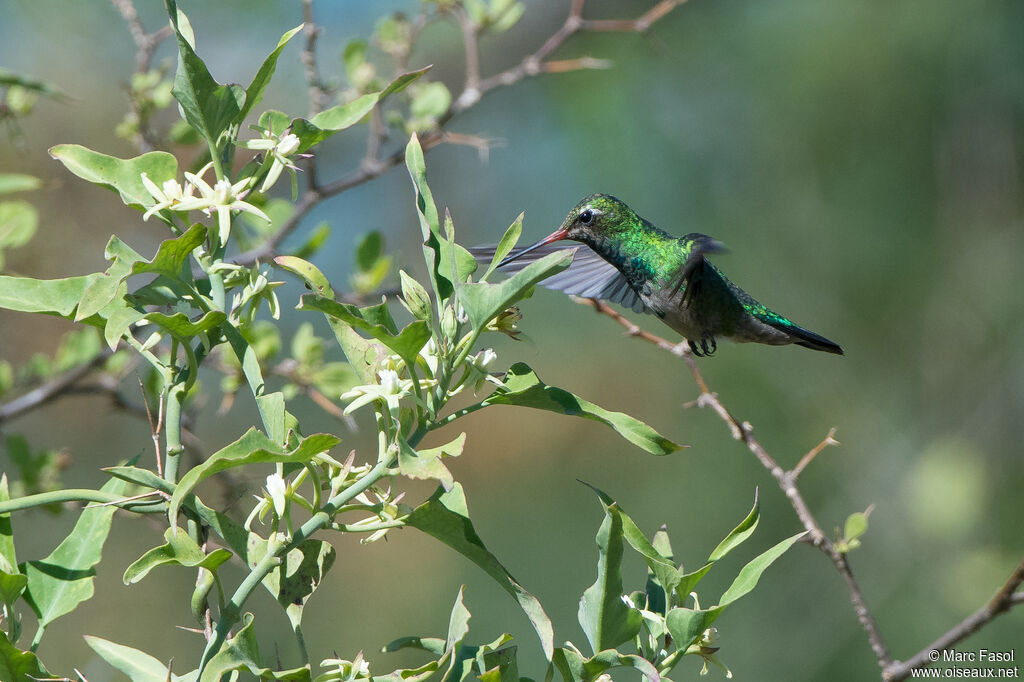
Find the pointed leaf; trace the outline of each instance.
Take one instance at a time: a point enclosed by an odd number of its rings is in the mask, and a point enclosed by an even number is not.
[[[70,534],[44,559],[31,561],[23,565],[23,571],[28,578],[28,587],[24,597],[39,618],[40,627],[44,628],[59,617],[71,612],[82,602],[92,598],[95,567],[100,561],[103,546],[107,538],[116,506],[109,505],[84,509]],[[123,495],[127,489],[126,482],[111,479],[100,490],[117,495]]]
[[[642,617],[638,609],[628,606],[622,599],[624,592],[621,571],[623,552],[622,518],[606,507],[605,516],[597,535],[597,543],[599,551],[597,581],[585,590],[579,604],[578,619],[595,653],[608,649],[613,649],[636,636],[642,624]]]
[[[109,641],[95,636],[84,635],[85,641],[104,661],[127,676],[134,682],[184,682],[189,676],[183,678],[169,672],[168,668],[157,659],[143,651]]]
[[[744,519],[716,548],[707,559],[712,562],[720,559],[751,536],[757,527],[759,519],[759,514],[758,495],[755,490],[755,499],[752,509]]]
[[[491,576],[498,584],[517,600],[539,636],[546,657],[549,661],[554,653],[552,625],[538,600],[521,586],[486,548],[470,521],[461,484],[455,483],[451,491],[446,492],[439,488],[429,500],[415,509],[406,520],[408,526],[415,527],[448,545],[465,556]]]
[[[160,245],[156,254],[151,261],[141,260],[132,266],[132,274],[152,273],[165,275],[173,279],[180,277],[189,255],[197,248],[203,244],[207,236],[207,229],[202,223],[196,223],[179,237],[163,241]]]
[[[208,312],[193,322],[185,313],[179,312],[169,316],[160,312],[152,312],[147,314],[143,317],[152,322],[166,331],[176,338],[185,342],[201,333],[207,332],[218,326],[227,319],[227,315],[221,311],[214,310]]]
[[[105,257],[113,261],[110,267],[84,291],[75,315],[75,320],[79,321],[92,316],[108,305],[115,296],[125,280],[130,274],[135,263],[142,260],[142,256],[122,242],[118,237],[112,236],[105,249]]]
[[[303,310],[317,310],[331,317],[342,321],[354,328],[368,333],[404,360],[410,366],[414,365],[419,352],[431,336],[430,327],[422,320],[417,320],[409,324],[397,335],[392,332],[388,325],[379,323],[384,319],[367,319],[367,309],[362,310],[352,305],[340,303],[331,299],[311,294],[302,295],[298,309]],[[350,356],[350,362],[357,365]]]
[[[285,46],[305,25],[301,24],[282,35],[275,49],[264,61],[246,91],[244,105],[234,121],[237,124],[241,124],[246,117],[260,100],[276,69],[278,59]]]
[[[221,134],[240,117],[241,109],[246,97],[245,91],[238,84],[221,85],[216,82],[183,33],[175,3],[171,0],[167,3],[173,28],[177,37],[179,57],[177,70],[171,93],[179,103],[186,121],[202,135],[212,145],[217,145]]]
[[[753,590],[763,572],[795,543],[805,536],[807,532],[801,532],[782,541],[764,552],[743,567],[734,581],[722,596],[720,602],[720,606],[726,606]]]
[[[563,389],[545,385],[526,363],[515,363],[508,371],[504,380],[504,388],[498,390],[483,402],[488,405],[504,404],[521,406],[590,419],[606,424],[632,443],[652,454],[665,455],[680,447],[659,434],[646,424],[624,413],[608,411]]]
[[[145,207],[152,206],[156,201],[142,182],[141,176],[144,171],[148,178],[158,186],[177,177],[177,160],[173,155],[161,151],[151,152],[129,159],[122,159],[98,153],[76,144],[63,144],[52,147],[49,151],[51,156],[64,164],[66,168],[74,174],[88,181],[118,192],[125,204]]]
[[[288,451],[256,429],[251,427],[241,438],[213,454],[204,462],[188,471],[181,479],[176,487],[169,503],[168,513],[172,526],[176,525],[176,517],[185,496],[202,481],[211,476],[227,469],[247,464],[272,462],[301,464],[308,461],[316,455],[326,451],[338,444],[341,439],[327,434],[315,434],[302,439],[297,447]]]
[[[480,279],[485,280],[493,273],[499,263],[509,254],[516,244],[521,236],[524,213],[520,213],[514,222],[508,228],[498,243],[491,261],[485,273]]]
[[[308,287],[315,293],[329,299],[333,299],[334,293],[327,278],[317,267],[305,260],[292,256],[280,256],[273,259],[276,264],[303,279]]]
[[[441,269],[441,247],[440,225],[437,209],[427,182],[424,157],[417,135],[413,133],[406,148],[406,165],[413,183],[416,197],[418,215],[420,221],[424,255],[433,288],[439,301],[444,302],[454,293],[454,285],[450,279],[450,273]]]
[[[123,578],[124,584],[129,585],[139,582],[153,569],[162,565],[173,564],[192,568],[201,567],[213,572],[232,556],[231,552],[220,547],[207,555],[186,533],[175,533],[173,528],[168,528],[164,534],[166,543],[148,551],[126,569]]]

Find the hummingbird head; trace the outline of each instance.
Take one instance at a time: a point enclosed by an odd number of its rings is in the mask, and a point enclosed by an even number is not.
[[[539,247],[561,240],[568,239],[585,243],[589,245],[604,238],[613,236],[634,222],[642,220],[625,203],[613,196],[605,194],[593,194],[583,199],[571,210],[557,230],[536,243],[504,259],[498,266],[502,266]]]

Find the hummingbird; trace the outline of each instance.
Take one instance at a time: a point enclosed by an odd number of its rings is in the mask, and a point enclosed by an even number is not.
[[[843,355],[840,345],[804,328],[763,305],[733,283],[705,256],[726,251],[723,243],[704,234],[692,233],[677,238],[651,224],[618,198],[605,194],[593,194],[578,202],[557,230],[529,247],[515,249],[498,264],[504,272],[517,272],[535,260],[560,249],[576,249],[569,268],[540,282],[543,286],[581,297],[605,300],[642,313],[653,314],[685,338],[697,357],[713,355],[717,348],[717,339],[777,345],[794,344],[815,350]],[[495,250],[489,246],[471,250],[479,260],[490,260]],[[563,240],[582,242],[580,246],[555,244]]]

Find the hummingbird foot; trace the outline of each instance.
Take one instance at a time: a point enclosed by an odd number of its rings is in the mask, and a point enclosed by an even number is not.
[[[709,357],[715,353],[717,349],[717,343],[714,336],[706,335],[701,337],[699,342],[687,339],[691,352],[697,357]]]

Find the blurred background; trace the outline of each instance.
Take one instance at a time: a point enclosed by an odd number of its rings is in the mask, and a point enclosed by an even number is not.
[[[1020,423],[1024,415],[1024,328],[1019,293],[1024,227],[1024,4],[1010,0],[804,1],[691,0],[643,34],[587,33],[573,36],[553,57],[610,58],[611,69],[546,75],[489,94],[447,129],[498,140],[485,159],[469,146],[443,145],[427,154],[428,175],[437,204],[450,208],[462,244],[494,243],[519,212],[525,211],[524,243],[547,235],[583,195],[614,193],[663,230],[710,233],[732,249],[713,260],[730,278],[767,305],[844,346],[845,358],[798,348],[724,344],[700,365],[710,386],[783,466],[791,467],[834,426],[842,446],[824,451],[801,476],[801,488],[822,526],[831,533],[851,513],[875,505],[862,547],[851,554],[852,567],[895,658],[907,658],[982,604],[1001,586],[1022,555]],[[580,478],[613,496],[648,534],[667,523],[677,558],[694,569],[747,511],[759,487],[763,519],[754,537],[700,584],[701,605],[713,604],[745,561],[801,527],[772,478],[711,411],[684,407],[698,392],[682,361],[622,333],[621,327],[556,293],[540,290],[521,307],[529,343],[492,338],[503,366],[525,360],[547,382],[642,419],[689,448],[660,459],[644,454],[596,423],[514,408],[486,410],[459,422],[468,432],[467,452],[450,466],[465,488],[475,526],[491,550],[544,605],[555,624],[556,640],[586,644],[575,618],[579,595],[594,581],[600,506]],[[123,158],[137,153],[112,131],[126,111],[135,50],[121,17],[110,3],[13,0],[0,6],[0,66],[54,83],[71,99],[38,102],[33,115],[0,134],[0,171],[38,175],[45,187],[25,196],[40,210],[40,231],[31,243],[6,253],[5,274],[58,277],[104,270],[103,245],[114,232],[145,255],[166,236],[154,220],[144,224],[115,197],[72,176],[46,154],[51,145],[73,141]],[[403,635],[444,636],[452,601],[464,583],[475,643],[512,631],[520,645],[522,675],[544,676],[540,646],[515,602],[462,556],[412,530],[366,547],[343,538],[335,569],[306,610],[305,631],[313,661],[365,651],[377,675],[418,659],[378,653],[380,645]],[[721,660],[745,680],[877,680],[878,669],[840,577],[822,553],[798,544],[767,572],[758,588],[719,619]],[[192,572],[169,570],[128,589],[120,581],[124,567],[162,539],[156,525],[119,515],[96,582],[96,598],[52,625],[39,653],[53,672],[81,670],[91,682],[119,679],[82,641],[87,633],[137,647],[186,670],[201,650],[185,604]],[[2,426],[0,468],[13,476],[5,438],[21,433],[34,448],[66,451],[65,487],[97,487],[106,479],[99,468],[152,449],[147,423],[88,396],[67,398]],[[334,230],[315,262],[340,289],[349,278],[358,236],[379,229],[397,265],[423,277],[418,226],[407,173],[402,167],[319,205],[285,247],[323,220]],[[196,30],[198,50],[220,82],[247,82],[282,33],[302,21],[299,2],[182,2]],[[319,4],[321,76],[342,80],[341,50],[391,11],[417,12],[412,0]],[[481,43],[484,76],[516,64],[562,25],[570,3],[531,1],[516,27]],[[54,350],[71,323],[0,311],[0,356],[17,365]],[[458,27],[440,23],[426,32],[409,66],[436,65],[431,77],[461,91],[464,60]],[[19,561],[46,556],[76,517],[36,511],[14,517]],[[286,49],[262,106],[305,116],[308,104],[297,39]],[[320,152],[320,177],[328,181],[359,165],[366,134],[364,125],[333,138]],[[254,606],[264,656],[295,662],[286,622],[260,592]],[[242,398],[224,419],[200,418],[196,429],[209,453],[232,441],[256,418]],[[374,450],[370,425],[353,434],[303,398],[291,404],[307,431],[332,430],[360,454]],[[1024,643],[1024,612],[1012,612],[975,635],[963,648],[1004,650]],[[590,0],[587,18],[635,18],[653,5],[649,0]],[[284,317],[291,327],[321,318],[291,310],[303,290],[282,273]],[[140,15],[149,31],[163,25],[162,3],[139,0]],[[629,557],[626,588],[643,588],[643,566]],[[658,320],[629,316],[645,328],[677,340]],[[700,660],[686,660],[672,677],[696,678]],[[430,494],[427,485],[409,487],[413,504]],[[396,133],[385,151],[405,146]],[[166,43],[157,60],[174,55]]]

